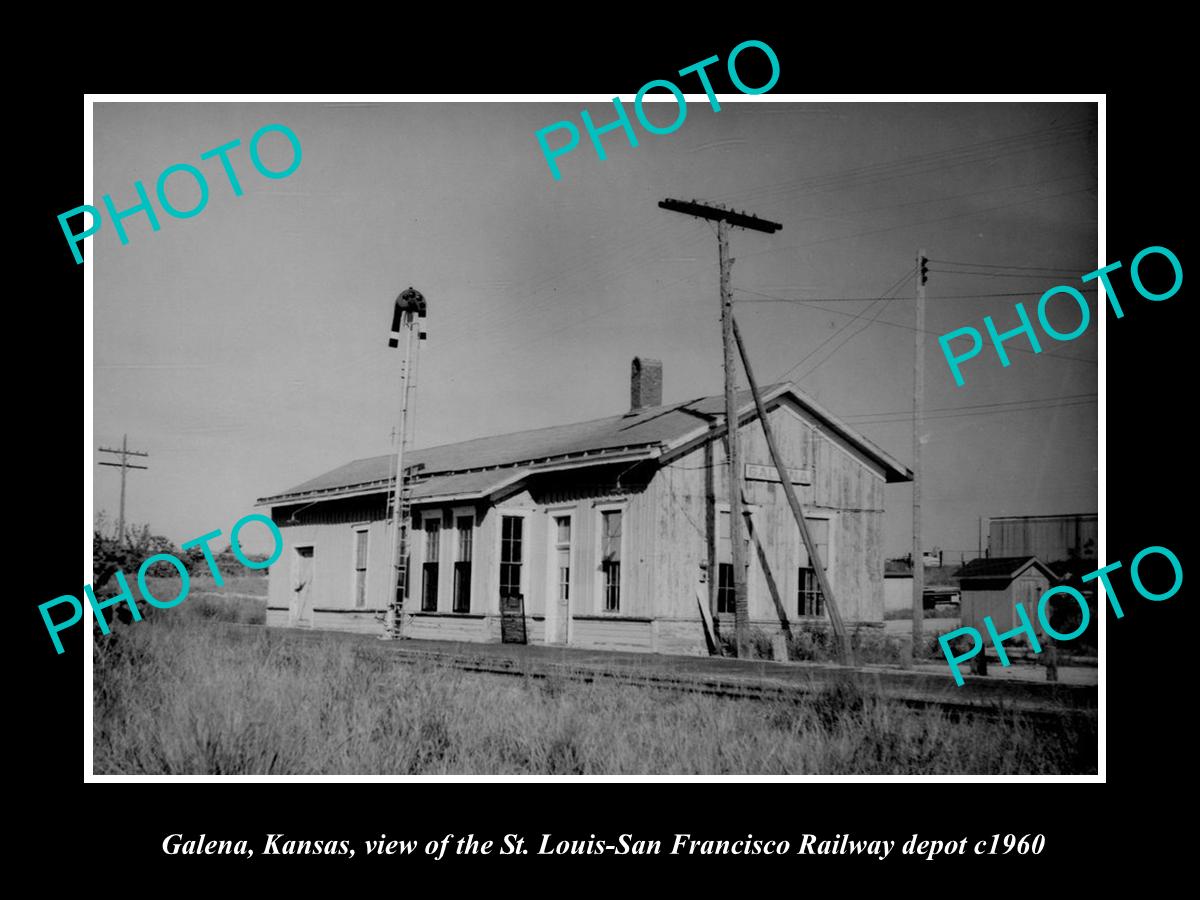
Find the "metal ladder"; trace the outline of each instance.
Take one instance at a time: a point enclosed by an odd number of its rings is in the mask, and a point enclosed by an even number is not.
[[[388,511],[388,521],[398,521],[397,550],[397,557],[395,565],[395,591],[390,600],[389,609],[384,613],[385,625],[388,638],[400,638],[403,628],[403,601],[408,592],[409,576],[409,536],[411,517],[411,499],[412,495],[411,470],[406,470],[398,490],[389,494]],[[396,503],[398,493],[398,516],[394,516]],[[403,446],[401,453],[409,448]]]
[[[400,331],[405,334],[405,355],[401,366],[400,409],[396,458],[387,507],[388,517],[393,529],[393,544],[391,596],[384,617],[384,638],[395,639],[403,636],[405,621],[404,601],[409,587],[409,535],[411,516],[413,475],[423,466],[406,465],[406,457],[411,447],[414,428],[413,406],[415,398],[417,367],[420,344],[426,336],[422,321],[426,314],[425,298],[411,286],[396,299],[396,318]]]

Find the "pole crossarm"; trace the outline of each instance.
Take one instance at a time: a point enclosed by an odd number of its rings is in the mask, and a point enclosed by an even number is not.
[[[121,468],[120,502],[118,524],[118,541],[120,546],[125,547],[125,520],[126,482],[127,470],[132,469],[148,470],[148,466],[132,464],[128,461],[130,456],[148,458],[150,453],[141,451],[132,451],[127,448],[127,433],[123,438],[121,449],[107,448],[97,448],[99,452],[114,454],[120,457],[120,463],[114,462],[99,461],[98,465]]]
[[[705,204],[694,201],[684,201],[667,198],[659,202],[657,206],[667,210],[717,221],[724,221],[732,226],[769,233],[782,229],[782,224],[763,219],[753,215],[727,209],[715,204]]]

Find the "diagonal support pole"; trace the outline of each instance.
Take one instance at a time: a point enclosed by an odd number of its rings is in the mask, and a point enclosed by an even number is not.
[[[801,506],[776,444],[768,418],[736,320],[732,320],[733,333],[744,367],[770,454],[778,473],[788,502],[798,526],[802,540],[816,573],[836,640],[839,662],[850,664],[850,650],[845,627],[839,611],[820,556],[808,530]]]
[[[760,539],[749,510],[749,504],[743,488],[743,505],[745,519],[749,536],[756,549],[758,560],[765,578],[767,587],[780,622],[781,629],[790,641],[793,637],[786,611],[780,592],[769,563],[764,545]]]

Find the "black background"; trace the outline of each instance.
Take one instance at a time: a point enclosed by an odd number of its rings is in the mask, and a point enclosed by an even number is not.
[[[316,58],[347,61],[338,89],[407,92],[599,92],[628,98],[642,85],[754,37],[773,46],[783,74],[772,92],[1107,92],[1107,260],[1126,263],[1114,280],[1127,315],[1119,321],[1107,313],[1107,555],[1126,564],[1113,578],[1127,616],[1107,616],[1107,786],[1041,782],[880,783],[518,783],[272,784],[83,783],[82,665],[77,642],[57,657],[35,607],[47,598],[80,591],[79,543],[89,541],[76,507],[81,489],[79,414],[79,334],[67,325],[81,307],[83,266],[76,266],[55,217],[81,203],[81,92],[64,86],[25,101],[38,137],[22,167],[18,246],[31,252],[9,262],[33,276],[14,299],[9,345],[20,364],[10,375],[13,431],[33,433],[9,468],[40,490],[14,493],[9,509],[34,565],[21,572],[14,606],[24,658],[12,670],[9,695],[18,708],[9,737],[9,811],[21,824],[22,862],[53,872],[71,854],[82,853],[75,877],[94,878],[122,866],[123,877],[252,879],[363,889],[382,875],[391,890],[419,889],[402,878],[416,868],[441,871],[446,884],[482,874],[495,889],[574,889],[580,881],[526,881],[560,868],[594,877],[596,887],[654,885],[622,880],[650,868],[680,884],[746,892],[824,890],[832,876],[846,877],[836,889],[904,883],[916,893],[1071,885],[1151,849],[1155,868],[1170,858],[1185,826],[1170,824],[1193,757],[1187,607],[1190,536],[1183,533],[1191,492],[1191,400],[1185,363],[1194,340],[1185,317],[1187,287],[1161,304],[1142,300],[1128,284],[1127,263],[1146,245],[1170,247],[1188,271],[1183,226],[1186,140],[1178,129],[1193,105],[1168,72],[1178,57],[1135,22],[1120,33],[1045,20],[1001,23],[1005,31],[982,35],[928,15],[906,21],[909,31],[819,23],[652,33],[599,16],[587,40],[565,24],[558,33],[515,38],[500,31],[470,40],[412,26],[409,35],[369,52],[336,51],[341,25],[325,41],[277,42],[231,67],[180,68],[179,83],[160,83],[170,70],[131,71],[121,87],[92,76],[92,89],[164,91],[333,90]],[[996,832],[1048,836],[1042,857],[972,857],[924,862],[894,854],[885,864],[848,857],[570,857],[380,858],[164,857],[160,848],[167,834],[248,840],[257,849],[268,831],[309,839],[438,838],[447,833],[497,839],[507,833],[575,838],[629,833],[670,842],[675,831],[713,839],[832,837],[845,831],[862,838],[985,838]],[[1184,565],[1185,588],[1168,601],[1153,604],[1133,594],[1127,564],[1140,549],[1156,544],[1172,548]],[[749,52],[738,61],[746,84],[764,84]],[[731,91],[720,65],[710,69],[717,92]]]

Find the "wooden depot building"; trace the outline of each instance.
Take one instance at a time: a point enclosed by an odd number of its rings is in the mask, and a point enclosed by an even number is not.
[[[706,603],[721,632],[732,635],[734,601],[725,465],[723,395],[662,404],[662,366],[656,360],[633,360],[630,410],[607,418],[466,441],[407,453],[404,467],[413,474],[408,574],[402,631],[406,637],[498,642],[514,608],[522,617],[518,640],[583,647],[691,654],[708,652],[700,604]],[[267,624],[382,633],[389,590],[391,524],[387,519],[393,455],[356,460],[280,493],[260,499],[285,538],[284,554],[271,569]],[[786,382],[765,388],[762,399],[845,621],[882,624],[884,606],[883,485],[912,480],[908,469]],[[764,439],[751,394],[737,394],[747,516],[747,589],[751,624],[773,633],[780,625],[761,561],[765,558],[790,620],[826,621],[823,598]]]

